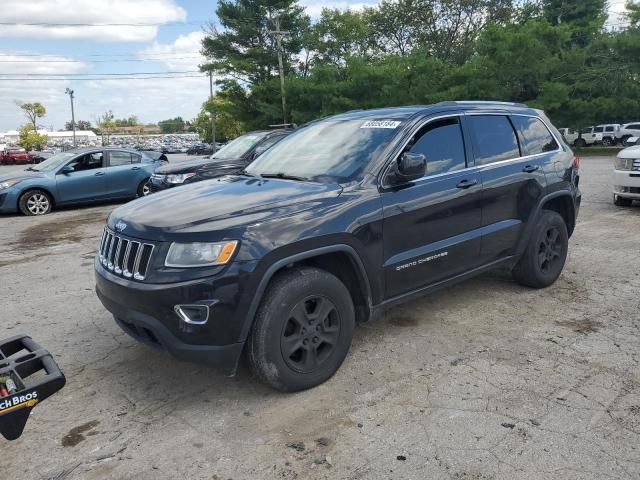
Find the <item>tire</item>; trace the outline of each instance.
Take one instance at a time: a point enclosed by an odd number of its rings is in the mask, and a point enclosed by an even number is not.
[[[137,191],[137,196],[139,197],[143,197],[149,195],[151,192],[149,185],[149,179],[144,179],[139,185]]]
[[[629,139],[633,137],[630,136],[624,136],[621,141],[622,145],[625,147],[632,146],[629,143]]]
[[[50,213],[52,208],[52,200],[48,193],[38,189],[33,189],[27,191],[20,196],[18,203],[19,209],[24,215],[31,216],[35,216],[44,215]]]
[[[520,260],[513,270],[513,277],[520,284],[534,288],[544,288],[550,286],[556,281],[563,269],[568,251],[568,232],[564,219],[555,211],[543,210],[541,216],[537,221],[531,238]]]
[[[615,145],[612,139],[608,137],[607,137],[603,139],[603,146],[608,147]]]
[[[586,146],[586,141],[583,139],[579,138],[574,142],[574,146],[577,148],[585,148]]]
[[[632,204],[632,200],[628,198],[620,197],[619,195],[615,194],[614,195],[614,205],[621,207],[630,207]]]
[[[350,348],[355,324],[354,306],[348,290],[338,278],[326,271],[314,268],[295,268],[278,275],[270,284],[259,308],[247,344],[246,355],[251,369],[257,377],[275,389],[284,392],[292,392],[312,388],[330,379],[342,364]]]

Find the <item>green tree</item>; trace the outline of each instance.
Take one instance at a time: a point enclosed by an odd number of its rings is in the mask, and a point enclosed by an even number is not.
[[[627,17],[629,20],[632,27],[636,28],[640,27],[640,3],[631,0],[626,3]]]
[[[37,130],[37,119],[46,116],[46,109],[41,103],[37,102],[31,103],[23,103],[19,105],[22,110],[29,121],[33,126],[34,129]]]
[[[91,121],[79,120],[75,122],[76,130],[82,130],[80,131],[91,130],[92,128]],[[71,121],[65,123],[65,130],[69,131],[73,129],[73,126]]]
[[[48,140],[48,136],[45,134],[39,134],[34,126],[30,122],[21,128],[19,134],[19,145],[28,151],[38,150],[39,152],[45,146]]]
[[[219,96],[215,96],[212,101],[207,101],[202,104],[201,110],[197,117],[192,121],[196,131],[204,141],[208,143],[212,142],[212,124],[210,115],[215,114],[216,141],[228,141],[246,132],[243,125],[227,110],[232,106]]]
[[[180,133],[184,132],[185,123],[182,117],[176,117],[174,118],[161,121],[157,122],[160,129],[163,134]]]
[[[203,40],[202,54],[212,60],[201,68],[205,71],[210,71],[235,78],[250,84],[267,80],[277,74],[278,63],[275,36],[271,33],[276,27],[275,17],[279,15],[281,30],[289,32],[283,40],[284,62],[285,71],[289,71],[292,57],[300,52],[303,31],[309,28],[310,20],[303,12],[303,8],[297,4],[295,0],[219,0],[216,12],[221,28],[211,23],[207,36]]]

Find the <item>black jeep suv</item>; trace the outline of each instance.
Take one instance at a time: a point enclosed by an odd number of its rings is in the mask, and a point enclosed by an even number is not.
[[[541,111],[514,104],[487,102],[448,102],[430,106],[354,111],[310,123],[276,144],[238,175],[198,183],[140,199],[115,209],[108,219],[95,262],[97,295],[121,327],[136,339],[184,359],[216,365],[233,375],[243,350],[257,376],[278,390],[293,391],[312,387],[330,378],[347,356],[356,322],[365,322],[391,306],[499,266],[512,268],[515,281],[539,289],[553,284],[562,271],[580,203],[578,164],[569,147]]]

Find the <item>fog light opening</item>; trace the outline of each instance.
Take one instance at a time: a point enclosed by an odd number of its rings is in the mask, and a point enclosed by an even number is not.
[[[203,325],[207,323],[209,315],[209,307],[206,305],[175,305],[174,308],[175,313],[177,314],[181,321],[189,325]]]

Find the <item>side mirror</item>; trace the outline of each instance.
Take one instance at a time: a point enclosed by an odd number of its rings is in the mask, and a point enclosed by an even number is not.
[[[393,185],[399,185],[407,183],[422,177],[426,174],[426,164],[427,164],[425,155],[416,153],[405,152],[401,155],[399,160],[390,171],[388,177],[388,181]]]
[[[62,174],[67,174],[72,173],[75,171],[73,167],[69,165],[66,165],[58,172]]]

